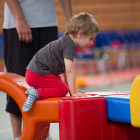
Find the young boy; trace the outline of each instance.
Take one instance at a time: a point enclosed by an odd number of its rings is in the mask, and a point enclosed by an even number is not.
[[[93,16],[88,14],[89,13],[80,13],[74,16],[73,16],[69,23],[69,24],[65,33],[63,37],[62,37],[57,40],[50,43],[37,52],[27,67],[26,76],[26,82],[31,86],[26,92],[27,95],[28,93],[28,97],[22,108],[23,112],[27,112],[31,109],[32,105],[36,99],[43,99],[51,97],[60,97],[65,96],[69,91],[71,96],[82,96],[82,97],[86,96],[85,92],[81,91],[77,92],[76,89],[76,83],[75,85],[76,78],[74,70],[74,60],[76,53],[76,46],[83,50],[88,46],[91,45],[93,40],[96,36],[99,30],[99,27]],[[61,77],[58,75],[62,75]]]

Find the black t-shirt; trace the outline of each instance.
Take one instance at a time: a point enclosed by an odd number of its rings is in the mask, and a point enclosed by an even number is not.
[[[74,60],[76,53],[76,45],[70,37],[71,36],[65,35],[64,36],[48,44],[44,47],[38,51],[32,59],[27,67],[27,69],[35,73],[43,75],[52,73],[57,75],[61,74],[65,72],[65,69],[64,58],[67,58],[73,61],[75,61]]]

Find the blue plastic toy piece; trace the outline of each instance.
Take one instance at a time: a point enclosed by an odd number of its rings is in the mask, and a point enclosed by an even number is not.
[[[105,96],[107,104],[107,117],[109,121],[121,122],[126,123],[131,123],[130,110],[130,96],[129,94],[127,95],[119,95]]]

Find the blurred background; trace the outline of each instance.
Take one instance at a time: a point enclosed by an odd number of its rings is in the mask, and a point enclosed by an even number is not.
[[[130,91],[131,86],[132,82],[136,76],[140,73],[140,0],[72,0],[73,10],[74,14],[78,14],[80,12],[87,12],[92,15],[93,15],[100,27],[100,31],[97,36],[93,41],[93,44],[84,51],[77,49],[77,53],[75,61],[75,68],[77,76],[76,83],[78,89],[83,90],[87,92],[102,91]],[[4,111],[6,101],[6,94],[0,93],[0,139],[3,140],[12,140],[12,132],[9,115]],[[5,0],[0,0],[0,72],[4,72],[3,47],[3,35],[2,31],[4,8]],[[59,5],[57,0],[54,0],[55,2],[57,16],[59,27],[59,37],[63,36],[65,29],[66,22]],[[51,124],[50,135],[55,139],[59,140],[59,124]]]
[[[111,84],[115,84],[130,81],[134,79],[139,73],[140,67],[140,1],[138,0],[96,0],[72,0],[73,10],[74,14],[81,12],[87,12],[94,16],[100,27],[100,31],[97,36],[93,41],[93,44],[85,50],[83,51],[77,48],[77,53],[75,61],[75,68],[77,75],[77,87],[88,87],[107,86]],[[0,71],[3,71],[3,67],[4,63],[3,58],[3,40],[2,31],[4,6],[5,0],[0,0]],[[54,0],[55,2],[57,16],[59,27],[59,37],[63,36],[65,29],[66,22],[59,5],[57,0]]]

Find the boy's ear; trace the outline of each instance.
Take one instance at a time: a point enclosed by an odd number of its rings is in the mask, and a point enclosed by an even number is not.
[[[80,40],[83,34],[83,31],[80,30],[78,33],[77,37],[78,37]]]

